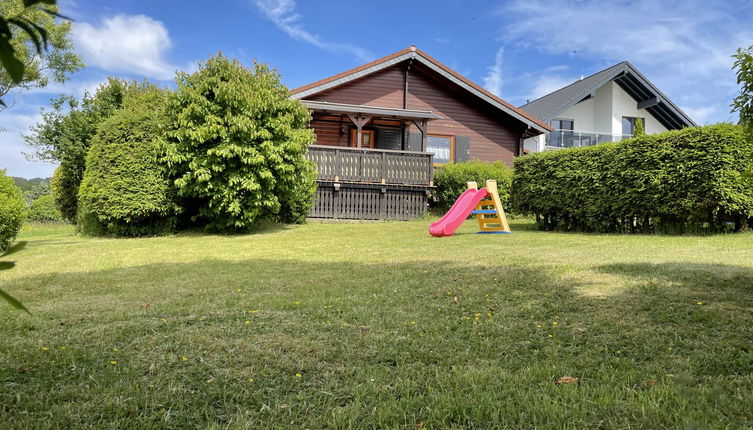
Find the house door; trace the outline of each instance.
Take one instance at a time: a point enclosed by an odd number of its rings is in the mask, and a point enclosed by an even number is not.
[[[374,130],[362,130],[362,148],[369,148],[373,149],[375,142],[375,135]],[[357,147],[357,129],[352,129],[351,132],[350,147]]]

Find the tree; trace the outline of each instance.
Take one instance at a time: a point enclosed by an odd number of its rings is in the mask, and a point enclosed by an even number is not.
[[[175,227],[175,216],[178,209],[174,202],[174,192],[163,166],[160,162],[161,152],[159,137],[164,120],[164,103],[167,91],[152,87],[130,97],[124,102],[124,106],[99,125],[86,159],[86,168],[79,192],[79,229],[86,234],[111,234],[121,236],[134,236],[166,233]]]
[[[110,78],[108,82],[99,87],[93,95],[85,94],[81,102],[69,96],[63,96],[52,101],[52,111],[43,111],[41,122],[31,127],[31,133],[24,137],[27,144],[35,150],[28,158],[42,161],[55,162],[60,164],[53,177],[52,186],[57,205],[66,220],[76,223],[78,189],[84,174],[86,155],[99,125],[121,107],[127,94],[143,91],[149,84]]]
[[[56,82],[65,82],[70,74],[83,67],[81,59],[76,55],[69,37],[72,24],[66,19],[62,22],[57,22],[55,17],[60,17],[55,0],[0,0],[0,64],[0,111],[8,106],[1,101],[15,89],[22,90],[39,87],[45,87],[51,79]]]
[[[636,118],[635,121],[634,131],[633,136],[637,137],[645,135],[644,121],[643,118]]]
[[[200,66],[195,74],[178,73],[177,89],[169,98],[167,106],[166,161],[179,194],[183,199],[182,205],[194,219],[203,219],[209,229],[228,232],[248,229],[261,219],[289,222],[302,222],[310,206],[315,188],[315,167],[305,157],[308,146],[315,140],[314,132],[309,128],[310,114],[304,104],[290,98],[288,90],[280,81],[280,75],[263,64],[254,64],[253,69],[246,69],[238,62],[219,54]]]
[[[731,105],[733,112],[738,112],[740,117],[740,123],[746,127],[749,135],[753,139],[753,44],[745,49],[739,48],[734,56],[735,60],[733,68],[736,69],[737,82],[741,87],[740,93],[733,101]]]

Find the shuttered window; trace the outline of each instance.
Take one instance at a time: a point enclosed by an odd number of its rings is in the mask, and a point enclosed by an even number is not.
[[[454,136],[427,135],[427,146],[426,151],[434,154],[433,160],[434,164],[446,164],[454,161]]]

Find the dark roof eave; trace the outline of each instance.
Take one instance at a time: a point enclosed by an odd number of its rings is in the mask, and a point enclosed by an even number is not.
[[[442,117],[430,111],[382,107],[376,106],[358,105],[308,100],[301,100],[301,102],[313,111],[346,114],[366,114],[374,116],[413,120],[416,119],[422,119],[431,120],[442,119]]]

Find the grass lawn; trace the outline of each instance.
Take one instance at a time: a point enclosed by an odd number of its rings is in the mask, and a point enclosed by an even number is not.
[[[538,232],[526,221],[513,222],[513,235],[474,235],[475,223],[468,221],[454,237],[438,239],[428,236],[428,221],[399,223],[317,224],[274,228],[250,235],[226,236],[192,234],[142,239],[97,239],[77,237],[70,227],[27,226],[19,239],[28,241],[27,248],[11,257],[17,266],[0,272],[0,287],[17,296],[33,311],[31,316],[0,306],[0,428],[177,428],[198,427],[221,428],[604,428],[753,427],[753,234],[696,237],[626,236]],[[575,383],[557,384],[559,377],[579,378]]]

